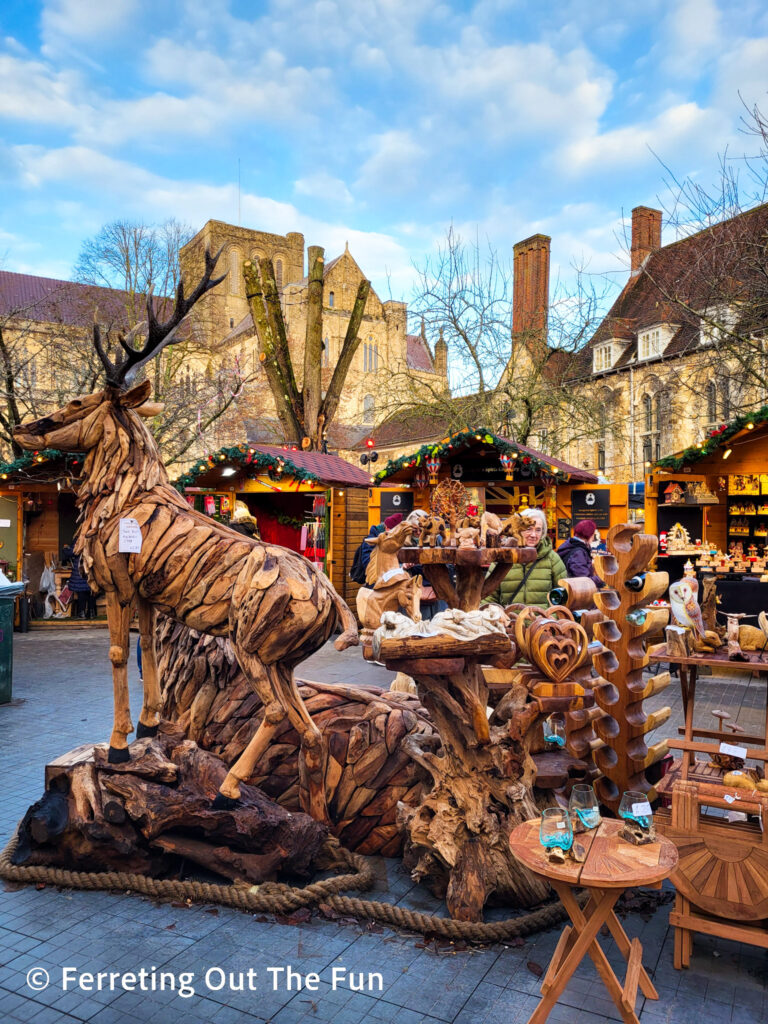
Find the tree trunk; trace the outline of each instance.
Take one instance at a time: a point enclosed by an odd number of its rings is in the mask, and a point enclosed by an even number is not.
[[[337,410],[342,389],[354,355],[360,343],[359,332],[370,288],[370,281],[362,280],[359,285],[357,294],[340,355],[322,406],[321,413],[325,428],[329,425],[333,419]]]
[[[308,248],[309,271],[308,278],[308,295],[303,386],[302,390],[305,428],[310,441],[310,448],[317,450],[322,447],[322,433],[319,417],[322,398],[321,390],[322,355],[324,260],[322,247],[312,246]]]

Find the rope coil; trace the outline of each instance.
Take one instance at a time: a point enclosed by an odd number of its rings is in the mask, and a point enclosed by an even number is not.
[[[566,912],[559,900],[522,915],[499,922],[479,923],[458,921],[422,913],[385,903],[340,895],[345,890],[369,891],[376,877],[370,859],[342,847],[333,836],[327,840],[323,850],[337,865],[352,868],[352,872],[315,882],[299,888],[282,883],[265,883],[258,886],[241,883],[226,885],[188,880],[156,879],[146,875],[124,872],[84,872],[49,866],[19,866],[11,863],[19,841],[18,826],[16,832],[0,855],[0,878],[19,883],[43,883],[84,890],[129,890],[149,897],[218,904],[253,913],[288,914],[303,907],[320,904],[340,915],[370,920],[424,934],[479,943],[503,942],[549,928],[566,919]]]

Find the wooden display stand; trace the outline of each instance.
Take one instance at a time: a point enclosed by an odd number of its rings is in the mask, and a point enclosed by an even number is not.
[[[594,721],[595,731],[606,745],[595,751],[595,761],[603,776],[595,785],[601,802],[616,812],[623,793],[629,790],[648,792],[651,800],[655,795],[645,776],[645,770],[667,754],[666,740],[647,748],[643,737],[669,718],[672,708],[665,707],[649,715],[642,708],[643,701],[666,687],[670,681],[669,673],[663,673],[645,683],[642,673],[650,661],[643,639],[669,615],[667,608],[650,610],[641,626],[627,621],[628,612],[640,609],[664,593],[669,582],[667,573],[645,571],[657,551],[657,538],[640,532],[638,525],[623,524],[610,529],[607,538],[608,553],[596,557],[596,570],[606,583],[606,589],[597,591],[594,601],[605,619],[594,624],[594,635],[606,648],[594,657],[594,664],[603,681],[594,681],[595,698],[604,715]],[[645,573],[640,590],[628,589],[626,581]]]
[[[768,829],[768,795],[724,785],[722,769],[694,759],[695,753],[719,754],[721,742],[746,748],[746,758],[768,763],[768,691],[766,711],[766,732],[761,735],[734,734],[721,729],[696,729],[693,724],[698,666],[741,668],[759,672],[764,681],[768,678],[768,664],[758,655],[749,655],[746,663],[729,662],[726,654],[672,659],[679,667],[685,717],[682,739],[669,739],[668,747],[682,751],[682,757],[658,786],[659,795],[671,796],[671,808],[659,810],[655,816],[656,827],[677,845],[680,859],[672,878],[677,890],[675,906],[669,920],[675,927],[674,963],[676,968],[689,967],[694,932],[698,932],[768,948],[768,932],[764,926],[768,915]],[[706,813],[707,808],[744,812],[758,817],[758,821],[732,822]],[[669,661],[671,656],[664,644],[652,650],[652,661]]]

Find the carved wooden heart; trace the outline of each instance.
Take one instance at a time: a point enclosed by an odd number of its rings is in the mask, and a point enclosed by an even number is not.
[[[529,641],[530,631],[535,621],[542,618],[544,614],[540,606],[522,606],[518,605],[517,615],[515,621],[515,640],[522,656],[529,661],[531,660],[531,653],[529,647]]]
[[[588,638],[584,629],[577,623],[568,619],[544,619],[532,625],[528,638],[528,646],[533,661],[542,672],[555,683],[564,682],[588,657]]]

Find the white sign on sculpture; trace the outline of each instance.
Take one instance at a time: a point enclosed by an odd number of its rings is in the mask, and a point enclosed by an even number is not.
[[[140,553],[142,546],[142,537],[140,528],[136,519],[131,517],[120,518],[119,525],[119,534],[118,551],[122,553]]]

